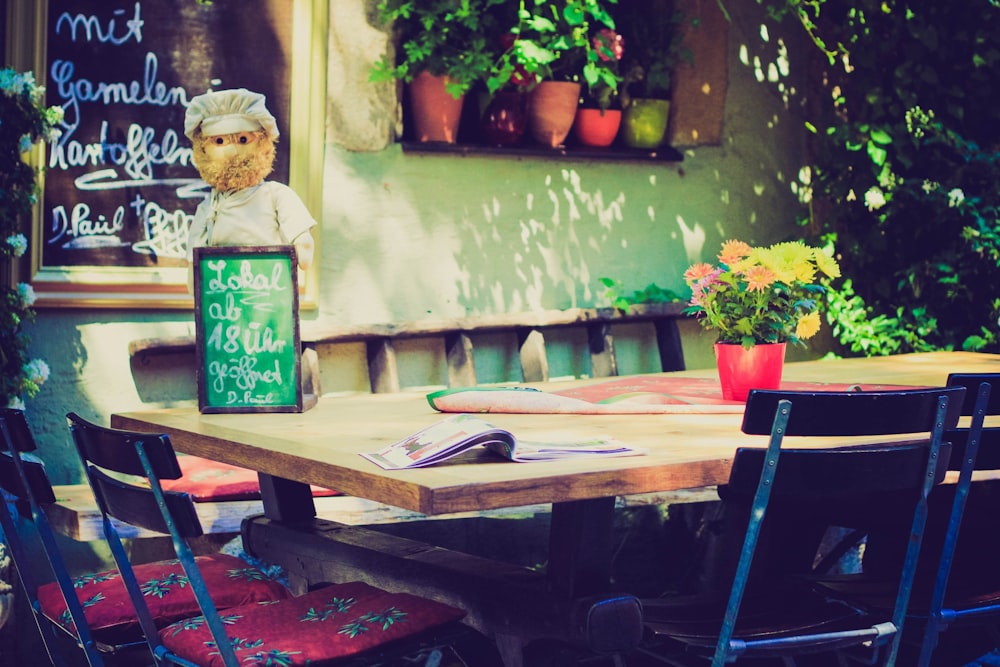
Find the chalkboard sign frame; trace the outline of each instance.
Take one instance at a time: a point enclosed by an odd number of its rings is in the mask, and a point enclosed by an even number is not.
[[[275,71],[283,71],[278,94],[287,100],[280,113],[276,112],[280,132],[278,173],[296,191],[317,220],[321,220],[323,153],[309,148],[322,144],[325,130],[326,53],[328,38],[328,6],[326,0],[265,0],[250,13],[242,0],[201,3],[184,0],[183,11],[212,12],[238,6],[260,24],[275,20],[289,36],[280,50],[273,52]],[[183,261],[153,261],[145,266],[132,266],[113,258],[76,263],[59,261],[43,252],[47,233],[51,238],[54,213],[45,201],[45,182],[58,183],[60,174],[40,175],[42,194],[33,216],[31,258],[25,258],[23,280],[32,284],[38,298],[36,307],[193,309],[193,295],[187,290],[187,269]],[[5,36],[8,41],[8,64],[33,73],[47,89],[47,104],[62,104],[58,81],[53,79],[50,47],[53,10],[76,6],[63,0],[9,0]],[[88,25],[95,35],[102,31],[109,42],[135,32],[134,0],[112,3],[98,2],[103,12]],[[90,77],[95,87],[105,83],[140,86],[148,97],[158,82],[172,87],[168,74],[170,59],[183,52],[186,61],[201,43],[182,43],[160,54],[158,78],[130,74],[118,81],[109,74]],[[185,84],[188,99],[208,89],[245,87],[265,92],[262,81],[274,77],[269,68],[248,69],[245,77],[225,76],[219,78],[212,58],[204,82]],[[300,306],[305,309],[317,308],[319,256],[308,270],[300,274]],[[33,155],[33,164],[46,169],[55,150],[47,147]],[[158,106],[136,106],[140,112],[134,123],[141,128],[150,125],[143,113],[157,113]],[[65,196],[62,219],[72,222],[74,202]],[[135,187],[130,190],[126,213],[138,212]],[[82,210],[79,216],[84,224],[103,224],[96,211],[88,218]],[[123,142],[132,128],[127,121],[121,127],[111,128]],[[151,21],[141,25],[147,40],[155,27]],[[88,173],[84,178],[102,187],[101,176]],[[312,230],[317,249],[321,246],[319,225]],[[156,149],[161,149],[162,127],[156,132]],[[178,124],[181,148],[189,146]],[[78,35],[84,35],[84,22],[76,23]],[[103,222],[113,225],[114,219],[108,211]],[[89,171],[98,172],[108,165],[96,164]],[[76,74],[79,79],[87,78],[79,65]],[[189,199],[192,214],[197,199]],[[181,26],[179,15],[170,25]],[[83,51],[93,46],[81,42]],[[125,175],[119,167],[119,179]]]
[[[303,387],[297,270],[297,257],[293,246],[224,246],[194,248],[194,286],[197,380],[200,413],[249,413],[302,412],[305,406]],[[228,401],[208,389],[212,377],[223,383],[227,368],[232,369],[234,360],[224,349],[219,355],[209,349],[218,336],[215,347],[223,347],[227,341],[239,344],[244,360],[274,362],[283,392],[276,403],[259,403],[260,396],[240,398],[234,389],[227,390]],[[253,329],[263,335],[251,339],[255,347],[266,347],[274,342],[269,335],[276,330],[281,349],[275,353],[265,352],[258,356],[245,351],[246,339],[236,335]],[[288,290],[276,295],[269,291],[276,281],[275,276],[287,279]],[[262,281],[266,283],[267,290],[242,289],[247,282],[258,284]],[[225,295],[250,294],[250,298],[227,300]],[[222,262],[213,278],[204,269],[214,269],[213,262]],[[259,311],[276,312],[278,321],[275,326],[269,325],[277,319],[274,315],[261,317]],[[226,284],[237,283],[232,289],[217,290],[224,278]],[[248,261],[258,270],[252,277],[243,270],[249,268]],[[225,322],[239,324],[231,336]],[[266,307],[255,295],[267,293]],[[207,323],[209,318],[217,321],[210,332]],[[234,264],[239,266],[238,272],[232,271]],[[248,371],[257,371],[252,363]],[[248,375],[242,371],[238,372],[242,378]],[[221,357],[221,363],[212,370]],[[270,365],[265,372],[270,375]]]

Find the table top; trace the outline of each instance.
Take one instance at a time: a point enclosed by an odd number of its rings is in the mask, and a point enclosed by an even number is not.
[[[112,427],[168,433],[177,451],[222,461],[279,477],[336,489],[345,493],[428,514],[439,514],[692,488],[726,482],[736,446],[766,446],[766,438],[741,433],[741,414],[556,415],[536,414],[489,414],[486,419],[526,440],[564,440],[570,432],[581,437],[612,436],[649,452],[644,456],[566,460],[555,462],[515,463],[499,459],[478,448],[427,468],[387,471],[359,456],[360,452],[374,452],[444,417],[430,407],[423,392],[323,397],[315,408],[303,413],[201,414],[196,406],[112,414]],[[812,361],[785,364],[784,381],[942,386],[951,372],[1000,372],[1000,355],[959,352],[938,352],[884,357]],[[531,385],[543,389],[564,389],[608,378]],[[687,377],[714,377],[714,368],[676,373]],[[789,447],[798,445],[797,438],[786,438]]]

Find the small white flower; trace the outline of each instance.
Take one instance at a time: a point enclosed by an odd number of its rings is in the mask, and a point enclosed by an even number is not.
[[[12,397],[9,402],[7,407],[12,409],[25,411],[26,407],[24,401],[19,397]]]
[[[37,298],[32,286],[26,283],[19,283],[17,287],[22,304],[25,307],[31,307],[35,302]]]
[[[10,236],[6,239],[6,243],[12,248],[13,255],[16,257],[22,257],[28,248],[28,241],[24,234],[17,233]]]
[[[33,359],[23,366],[24,373],[27,380],[37,385],[43,384],[48,378],[50,374],[50,368],[44,360],[40,359]]]
[[[922,187],[923,191],[928,194],[936,190],[940,187],[939,183],[928,180],[924,180]]]
[[[876,186],[872,186],[865,194],[864,199],[867,207],[870,212],[881,208],[886,204],[885,196],[881,189]]]
[[[54,105],[47,108],[46,113],[46,119],[50,124],[55,125],[63,121],[65,113],[65,111],[62,106]]]
[[[964,192],[959,188],[955,188],[948,192],[948,206],[951,208],[957,207],[964,201],[965,197]]]

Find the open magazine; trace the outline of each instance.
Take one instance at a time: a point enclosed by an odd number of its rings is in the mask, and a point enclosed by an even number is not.
[[[431,465],[452,457],[470,448],[481,445],[491,452],[516,462],[552,460],[589,456],[626,456],[644,454],[644,450],[633,448],[611,438],[575,439],[569,437],[563,442],[538,442],[520,441],[511,433],[471,414],[454,414],[376,452],[360,454],[384,469],[401,469]]]

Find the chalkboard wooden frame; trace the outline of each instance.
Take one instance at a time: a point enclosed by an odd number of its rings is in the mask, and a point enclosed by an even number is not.
[[[83,39],[88,29],[93,36],[103,31],[105,47],[113,39],[123,40],[128,33],[137,36],[135,7],[142,4],[142,42],[155,53],[154,36],[156,29],[175,31],[179,39],[187,40],[180,15],[155,24],[152,18],[156,0],[80,3],[63,0],[8,0],[6,31],[8,62],[20,69],[33,71],[47,89],[46,104],[65,104],[67,86],[76,84],[119,86],[113,96],[135,84],[149,102],[158,84],[185,89],[187,99],[207,90],[242,86],[265,93],[267,77],[277,80],[270,68],[248,64],[240,76],[217,73],[215,64],[223,58],[204,58],[206,65],[195,81],[179,82],[170,77],[170,61],[186,62],[203,41],[184,42],[159,54],[158,69],[151,72],[148,61],[143,72],[113,75],[114,58],[103,58],[99,73],[85,73],[83,65],[99,38]],[[239,8],[257,23],[275,22],[275,31],[291,32],[282,49],[256,49],[272,58],[283,77],[279,96],[287,100],[277,117],[280,132],[279,159],[274,178],[289,183],[318,221],[322,215],[322,151],[308,150],[324,138],[326,58],[328,35],[328,3],[324,0],[266,0],[251,13],[242,0],[221,0],[211,3],[180,0],[184,16],[196,11],[199,15]],[[23,280],[32,284],[38,297],[36,307],[86,307],[192,309],[193,297],[187,288],[187,268],[176,252],[170,260],[164,254],[136,266],[110,249],[83,261],[62,261],[62,257],[45,251],[45,240],[51,240],[56,215],[46,201],[46,183],[61,188],[59,171],[48,168],[57,150],[47,146],[35,163],[47,170],[41,175],[42,194],[33,219],[30,267],[26,257]],[[54,75],[52,51],[58,9],[85,12],[91,23],[76,22],[80,54],[74,77]],[[142,114],[169,110],[171,116],[156,129],[154,149],[163,149],[164,127],[176,127],[180,148],[190,147],[182,132],[183,107],[175,104],[172,108],[151,103],[131,107],[140,112],[133,124],[141,128],[152,126]],[[119,185],[127,198],[100,212],[92,203],[89,217],[81,211],[79,218],[95,223],[112,223],[119,207],[138,221],[137,187]],[[319,256],[308,271],[300,275],[300,306],[306,310],[317,306]],[[107,142],[127,145],[132,120],[109,124]],[[67,172],[72,183],[99,183],[103,177],[95,174],[110,165],[88,164],[85,174]],[[72,223],[76,198],[62,195],[57,203],[64,205],[58,219]],[[183,196],[185,212],[192,214],[199,199]],[[87,137],[81,146],[106,146],[103,138]],[[118,163],[118,179],[127,181],[122,165]],[[312,230],[319,249],[320,225]],[[70,63],[64,47],[57,58]],[[154,175],[157,180],[169,180],[174,174]],[[62,29],[59,38],[65,40],[69,29]],[[76,10],[87,5],[100,10]],[[79,199],[92,195],[93,186]],[[224,30],[215,33],[233,39]],[[179,52],[186,55],[179,61],[175,57]]]
[[[302,412],[304,408],[297,271],[297,257],[293,246],[224,246],[194,248],[194,303],[199,411],[205,413]]]

